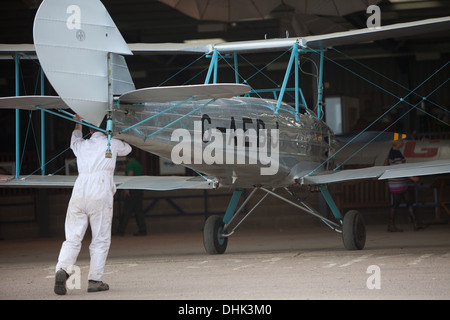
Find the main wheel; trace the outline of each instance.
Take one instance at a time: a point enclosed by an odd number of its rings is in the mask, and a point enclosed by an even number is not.
[[[351,210],[344,215],[343,222],[343,228],[342,235],[345,248],[349,250],[361,250],[364,248],[366,239],[366,233],[364,221],[363,216],[359,212],[355,210]]]
[[[222,236],[224,224],[222,218],[218,216],[210,216],[206,221],[204,226],[203,235],[203,241],[205,249],[208,254],[222,254],[226,251],[228,238]]]

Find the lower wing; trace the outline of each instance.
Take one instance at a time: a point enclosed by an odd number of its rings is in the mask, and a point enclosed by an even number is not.
[[[165,191],[181,189],[213,189],[217,186],[216,181],[200,177],[178,176],[115,176],[114,180],[118,189],[135,189],[161,191]],[[18,178],[18,179],[13,176],[0,176],[0,187],[13,188],[13,187],[32,188],[70,188],[74,186],[77,176],[56,175],[50,176],[41,176],[31,175],[33,176]]]
[[[307,184],[323,184],[340,182],[353,180],[376,179],[382,180],[387,179],[404,177],[423,176],[450,173],[450,160],[436,160],[438,161],[421,162],[415,163],[401,164],[393,166],[377,166],[359,169],[351,169],[334,172],[328,172],[321,174],[308,176],[304,177],[304,182]]]

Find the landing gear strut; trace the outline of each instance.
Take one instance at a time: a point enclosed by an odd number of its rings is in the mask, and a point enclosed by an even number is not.
[[[324,185],[318,187],[339,224],[324,217],[300,198],[295,196],[292,190],[285,189],[296,199],[298,203],[292,201],[278,194],[273,191],[262,187],[253,189],[251,193],[238,209],[239,210],[235,210],[242,192],[241,190],[236,190],[233,195],[223,220],[220,216],[211,216],[206,220],[203,233],[203,240],[205,249],[208,254],[221,254],[225,252],[227,247],[228,239],[238,228],[241,224],[265,199],[269,195],[274,196],[318,218],[329,227],[333,230],[342,234],[343,243],[345,248],[349,250],[361,250],[365,247],[366,235],[364,221],[362,216],[357,210],[351,210],[342,218],[337,207],[327,189]],[[266,192],[260,199],[232,230],[228,233],[227,229],[243,208],[253,196],[258,189]]]

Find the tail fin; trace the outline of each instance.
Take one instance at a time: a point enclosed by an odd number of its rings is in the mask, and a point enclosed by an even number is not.
[[[39,60],[48,79],[59,95],[72,110],[88,121],[96,125],[100,124],[106,113],[109,99],[108,88],[108,53],[123,54],[132,54],[127,45],[103,4],[98,0],[44,0],[38,10],[34,22],[34,43]],[[117,75],[112,77],[120,80],[115,83],[122,83],[121,88],[118,93],[135,90],[123,57],[113,55],[112,67],[113,73]]]

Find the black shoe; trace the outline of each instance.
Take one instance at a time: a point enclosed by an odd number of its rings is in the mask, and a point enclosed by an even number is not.
[[[87,291],[90,292],[106,291],[109,290],[109,285],[100,281],[89,280],[88,283],[88,287]]]
[[[63,269],[59,269],[56,273],[55,278],[55,283],[54,290],[55,294],[61,295],[65,295],[67,292],[66,286],[66,282],[69,277],[69,276]]]
[[[135,233],[132,235],[137,236],[146,236],[147,234],[147,232],[137,232],[139,233]]]

